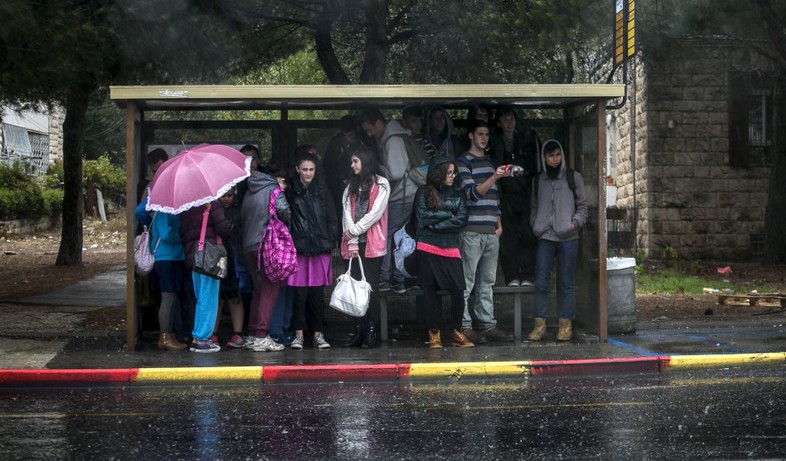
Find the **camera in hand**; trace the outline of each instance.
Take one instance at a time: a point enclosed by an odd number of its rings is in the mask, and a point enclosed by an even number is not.
[[[522,176],[526,173],[525,172],[524,168],[518,165],[514,165],[510,164],[506,166],[506,172],[511,176]]]

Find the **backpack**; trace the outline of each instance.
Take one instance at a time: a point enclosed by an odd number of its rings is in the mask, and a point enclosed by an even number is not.
[[[576,192],[575,175],[575,170],[568,168],[566,170],[566,177],[569,187],[573,194],[574,199],[574,203],[578,203],[578,197]],[[533,178],[533,195],[536,201],[537,200],[539,187],[538,188],[538,183],[539,175],[535,175]]]
[[[393,254],[395,267],[407,278],[413,278],[417,276],[417,266],[415,252],[417,244],[416,238],[417,230],[417,218],[414,203],[409,220],[402,228],[395,232],[393,237],[394,245]],[[417,194],[421,194],[423,189],[419,189]],[[416,197],[415,203],[418,202]]]
[[[258,255],[258,270],[264,268],[265,273],[272,282],[282,281],[298,270],[297,254],[291,234],[285,224],[277,217],[275,204],[278,196],[282,191],[280,187],[275,187],[270,196],[269,203],[269,211],[270,219],[264,235],[260,241]]]
[[[421,143],[412,136],[406,133],[398,133],[393,135],[401,138],[404,143],[410,167],[407,171],[409,178],[419,187],[425,186],[428,169],[429,158]]]

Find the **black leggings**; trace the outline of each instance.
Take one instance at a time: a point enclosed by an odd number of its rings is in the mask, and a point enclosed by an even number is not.
[[[437,295],[438,286],[437,281],[432,272],[427,270],[424,270],[419,272],[419,282],[424,292],[423,299],[424,318],[426,325],[429,329],[439,329],[442,324],[442,304],[441,300]],[[464,290],[449,290],[451,298],[451,311],[450,328],[462,331],[462,324],[464,308]],[[419,264],[423,268],[426,264]]]
[[[307,326],[313,332],[319,332],[323,331],[324,302],[324,286],[317,286],[315,287],[292,287],[295,291],[294,299],[293,320],[294,330],[305,330]]]

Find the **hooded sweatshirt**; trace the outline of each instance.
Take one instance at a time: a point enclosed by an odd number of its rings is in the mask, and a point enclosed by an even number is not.
[[[394,120],[390,120],[386,124],[383,134],[380,140],[380,144],[383,150],[382,159],[384,174],[391,184],[392,188],[389,200],[391,202],[412,202],[418,187],[409,177],[407,173],[410,168],[409,159],[404,142],[400,135],[410,135],[408,131],[402,127],[398,121]]]
[[[545,141],[541,150],[539,161],[540,172],[535,178],[535,187],[539,188],[537,194],[533,194],[532,202],[532,210],[530,219],[534,235],[540,239],[560,242],[574,240],[579,238],[579,229],[586,224],[587,217],[587,208],[584,182],[580,173],[574,172],[576,191],[576,200],[568,183],[566,175],[567,169],[564,150],[560,144],[562,159],[557,175],[553,179],[549,177],[544,156],[545,145],[550,141]],[[576,222],[576,230],[571,226]]]
[[[445,109],[438,106],[430,109],[426,114],[424,119],[425,123],[424,135],[427,140],[432,143],[437,150],[437,155],[446,156],[451,160],[455,159],[465,151],[458,141],[453,120]],[[439,110],[444,111],[446,122],[445,130],[441,133],[433,132],[431,127],[430,118],[433,112]]]
[[[259,245],[269,222],[269,202],[271,194],[278,185],[278,181],[273,176],[253,170],[248,180],[248,190],[244,196],[241,208],[242,244],[243,253],[259,252]],[[277,216],[285,223],[289,223],[290,216],[288,203],[284,194],[280,193],[277,198],[275,207]]]

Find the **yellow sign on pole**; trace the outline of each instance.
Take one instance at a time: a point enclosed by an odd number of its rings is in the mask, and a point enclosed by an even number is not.
[[[614,46],[614,62],[615,66],[621,64],[631,57],[635,55],[635,0],[615,0],[615,23]]]

